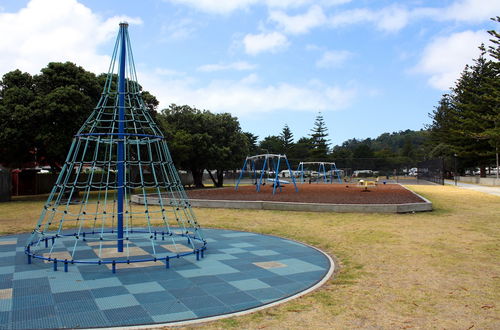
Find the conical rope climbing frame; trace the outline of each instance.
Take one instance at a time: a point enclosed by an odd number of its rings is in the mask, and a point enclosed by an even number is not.
[[[128,23],[121,23],[107,77],[101,98],[94,110],[75,136],[62,169],[42,211],[37,224],[25,248],[29,263],[36,259],[52,262],[55,271],[60,264],[66,272],[69,265],[75,263],[104,264],[114,271],[121,264],[132,264],[144,262],[162,262],[168,269],[171,259],[192,254],[198,259],[204,255],[206,243],[172,160],[162,133],[152,118],[149,110],[141,97],[141,91],[137,80],[128,32]],[[136,205],[131,202],[131,194],[138,194],[144,197],[144,205]],[[158,202],[153,206],[145,196],[157,195]]]

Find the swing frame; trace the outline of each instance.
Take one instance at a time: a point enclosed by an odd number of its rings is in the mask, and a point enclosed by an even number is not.
[[[252,179],[255,183],[257,192],[260,192],[261,186],[265,184],[265,181],[263,184],[264,175],[267,171],[267,167],[274,172],[273,187],[273,195],[275,194],[278,187],[280,192],[282,192],[282,184],[280,184],[279,173],[282,158],[284,160],[291,177],[296,193],[298,189],[294,175],[292,171],[286,155],[282,154],[258,154],[260,155],[247,156],[245,160],[241,171],[235,186],[235,190],[237,191],[241,180],[246,169],[248,163],[250,166],[250,170],[252,173]],[[263,163],[262,168],[258,169],[256,163],[263,159]],[[258,175],[258,170],[260,170],[260,175]]]
[[[342,184],[341,174],[341,170],[337,169],[335,162],[300,162],[297,168],[297,173],[300,173],[300,182],[304,184],[304,165],[318,165],[318,179],[321,177],[323,178],[323,182],[326,183],[328,182],[328,177],[329,177],[331,185],[333,183],[334,173],[337,174],[338,182]],[[329,166],[329,170],[327,172],[327,166]],[[317,179],[317,183],[320,181]],[[328,176],[327,175],[328,172]]]

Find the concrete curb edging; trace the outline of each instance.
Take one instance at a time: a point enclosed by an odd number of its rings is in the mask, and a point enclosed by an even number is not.
[[[189,202],[192,207],[211,208],[242,209],[267,210],[299,211],[314,212],[328,212],[351,213],[406,213],[432,211],[432,202],[401,185],[405,189],[416,195],[423,200],[423,202],[413,203],[389,204],[337,204],[315,203],[283,202],[261,201],[224,200],[189,199]],[[133,203],[144,204],[144,197],[140,195],[134,195],[130,198]],[[159,205],[160,202],[158,197],[146,196],[148,204]]]

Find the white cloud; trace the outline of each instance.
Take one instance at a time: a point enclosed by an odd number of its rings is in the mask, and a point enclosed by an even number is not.
[[[324,50],[324,47],[316,45],[317,44],[308,44],[305,46],[305,50],[308,51],[319,51]]]
[[[413,71],[430,75],[428,82],[432,87],[445,91],[452,87],[457,79],[458,79],[466,64],[471,64],[479,54],[478,46],[482,43],[487,43],[489,36],[485,31],[469,31],[455,33],[445,37],[441,37],[437,38],[425,47],[421,60],[413,70]]]
[[[328,51],[324,52],[321,58],[316,62],[316,66],[320,68],[333,68],[338,67],[342,64],[349,58],[352,56],[352,53],[348,51],[343,50],[337,51],[338,50],[334,50],[332,51]]]
[[[309,32],[310,29],[323,25],[326,21],[326,17],[323,12],[322,7],[315,5],[310,7],[306,13],[300,15],[290,16],[282,11],[271,11],[269,15],[269,20],[276,22],[286,33],[295,34],[303,34]]]
[[[348,10],[340,11],[332,15],[328,18],[330,25],[334,27],[339,27],[362,23],[373,23],[377,29],[387,32],[397,32],[406,26],[412,21],[423,19],[429,19],[437,21],[455,21],[471,23],[486,21],[491,17],[497,16],[500,11],[500,1],[488,0],[458,0],[446,7],[416,7],[411,9],[398,5],[391,5],[378,10],[373,10],[365,8],[359,8]]]
[[[256,68],[256,66],[247,62],[243,61],[237,61],[239,62],[235,62],[227,64],[209,64],[203,65],[197,68],[198,71],[207,72],[211,72],[229,70],[244,71],[248,70],[252,70]]]
[[[327,6],[332,6],[344,4],[349,2],[352,0],[276,0],[163,0],[169,2],[188,6],[204,12],[219,14],[228,14],[237,10],[246,10],[255,5],[265,6],[269,8],[296,8],[317,3]]]
[[[0,40],[0,74],[5,73],[14,69],[35,73],[52,61],[72,61],[88,70],[98,73],[107,72],[110,60],[109,56],[99,54],[97,50],[99,46],[106,43],[114,38],[118,31],[118,22],[125,20],[133,24],[141,24],[139,19],[117,16],[104,20],[95,14],[88,8],[74,0],[31,0],[26,6],[15,13],[0,13],[0,31],[4,31]]]
[[[187,18],[183,18],[178,20],[170,22],[161,26],[162,33],[166,35],[168,39],[175,40],[181,40],[186,39],[191,36],[196,29],[195,26],[198,24],[191,19]]]
[[[239,9],[245,9],[254,4],[258,2],[258,0],[166,0],[175,3],[189,6],[201,11],[212,13],[222,14],[226,14]]]
[[[240,80],[242,81],[239,81],[243,84],[248,85],[256,84],[259,80],[258,74],[252,73]]]
[[[156,68],[154,71],[155,74],[163,76],[184,76],[185,74],[186,73],[175,70],[164,68]]]
[[[244,37],[243,42],[245,49],[246,53],[252,55],[256,55],[263,52],[270,52],[274,53],[287,48],[289,44],[286,36],[278,32],[269,32],[271,33],[252,34],[248,34]]]
[[[257,113],[265,113],[282,110],[309,111],[313,112],[322,111],[334,111],[348,107],[353,101],[357,93],[357,89],[325,85],[317,82],[304,85],[295,85],[284,83],[260,85],[257,75],[251,74],[239,80],[215,80],[201,86],[198,81],[189,78],[181,79],[166,79],[153,74],[143,73],[141,77],[141,83],[158,98],[162,105],[167,105],[172,103],[181,104],[187,104],[202,109],[207,109],[217,112],[229,112],[238,116],[253,115]]]
[[[460,0],[462,1],[457,1],[448,7],[444,9],[442,15],[442,19],[446,19],[453,20],[471,22],[478,22],[486,20],[491,17],[499,15],[500,11],[500,1],[490,0]]]
[[[368,22],[374,24],[378,30],[389,32],[396,32],[405,27],[408,23],[410,19],[410,12],[404,8],[396,5],[392,5],[379,10],[370,10],[365,8],[348,10],[336,13],[336,14],[329,17],[329,24],[334,27],[338,27],[362,23]]]
[[[376,18],[375,23],[378,29],[383,31],[390,32],[398,31],[403,28],[408,24],[409,20],[410,13],[405,9],[401,7],[397,6],[389,6],[379,11]]]

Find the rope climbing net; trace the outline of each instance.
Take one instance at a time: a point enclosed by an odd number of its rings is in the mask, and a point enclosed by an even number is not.
[[[33,258],[53,262],[56,270],[58,262],[64,263],[66,271],[68,264],[77,263],[107,264],[114,272],[117,264],[144,262],[164,262],[168,269],[170,259],[195,253],[198,260],[206,250],[206,243],[172,160],[165,140],[141,96],[141,88],[138,84],[128,32],[128,23],[121,23],[101,98],[91,114],[74,137],[66,159],[56,182],[44,206],[37,224],[24,248],[30,263]],[[145,205],[135,205],[130,201],[133,193],[144,196]],[[146,194],[159,195],[155,206],[147,202]]]

